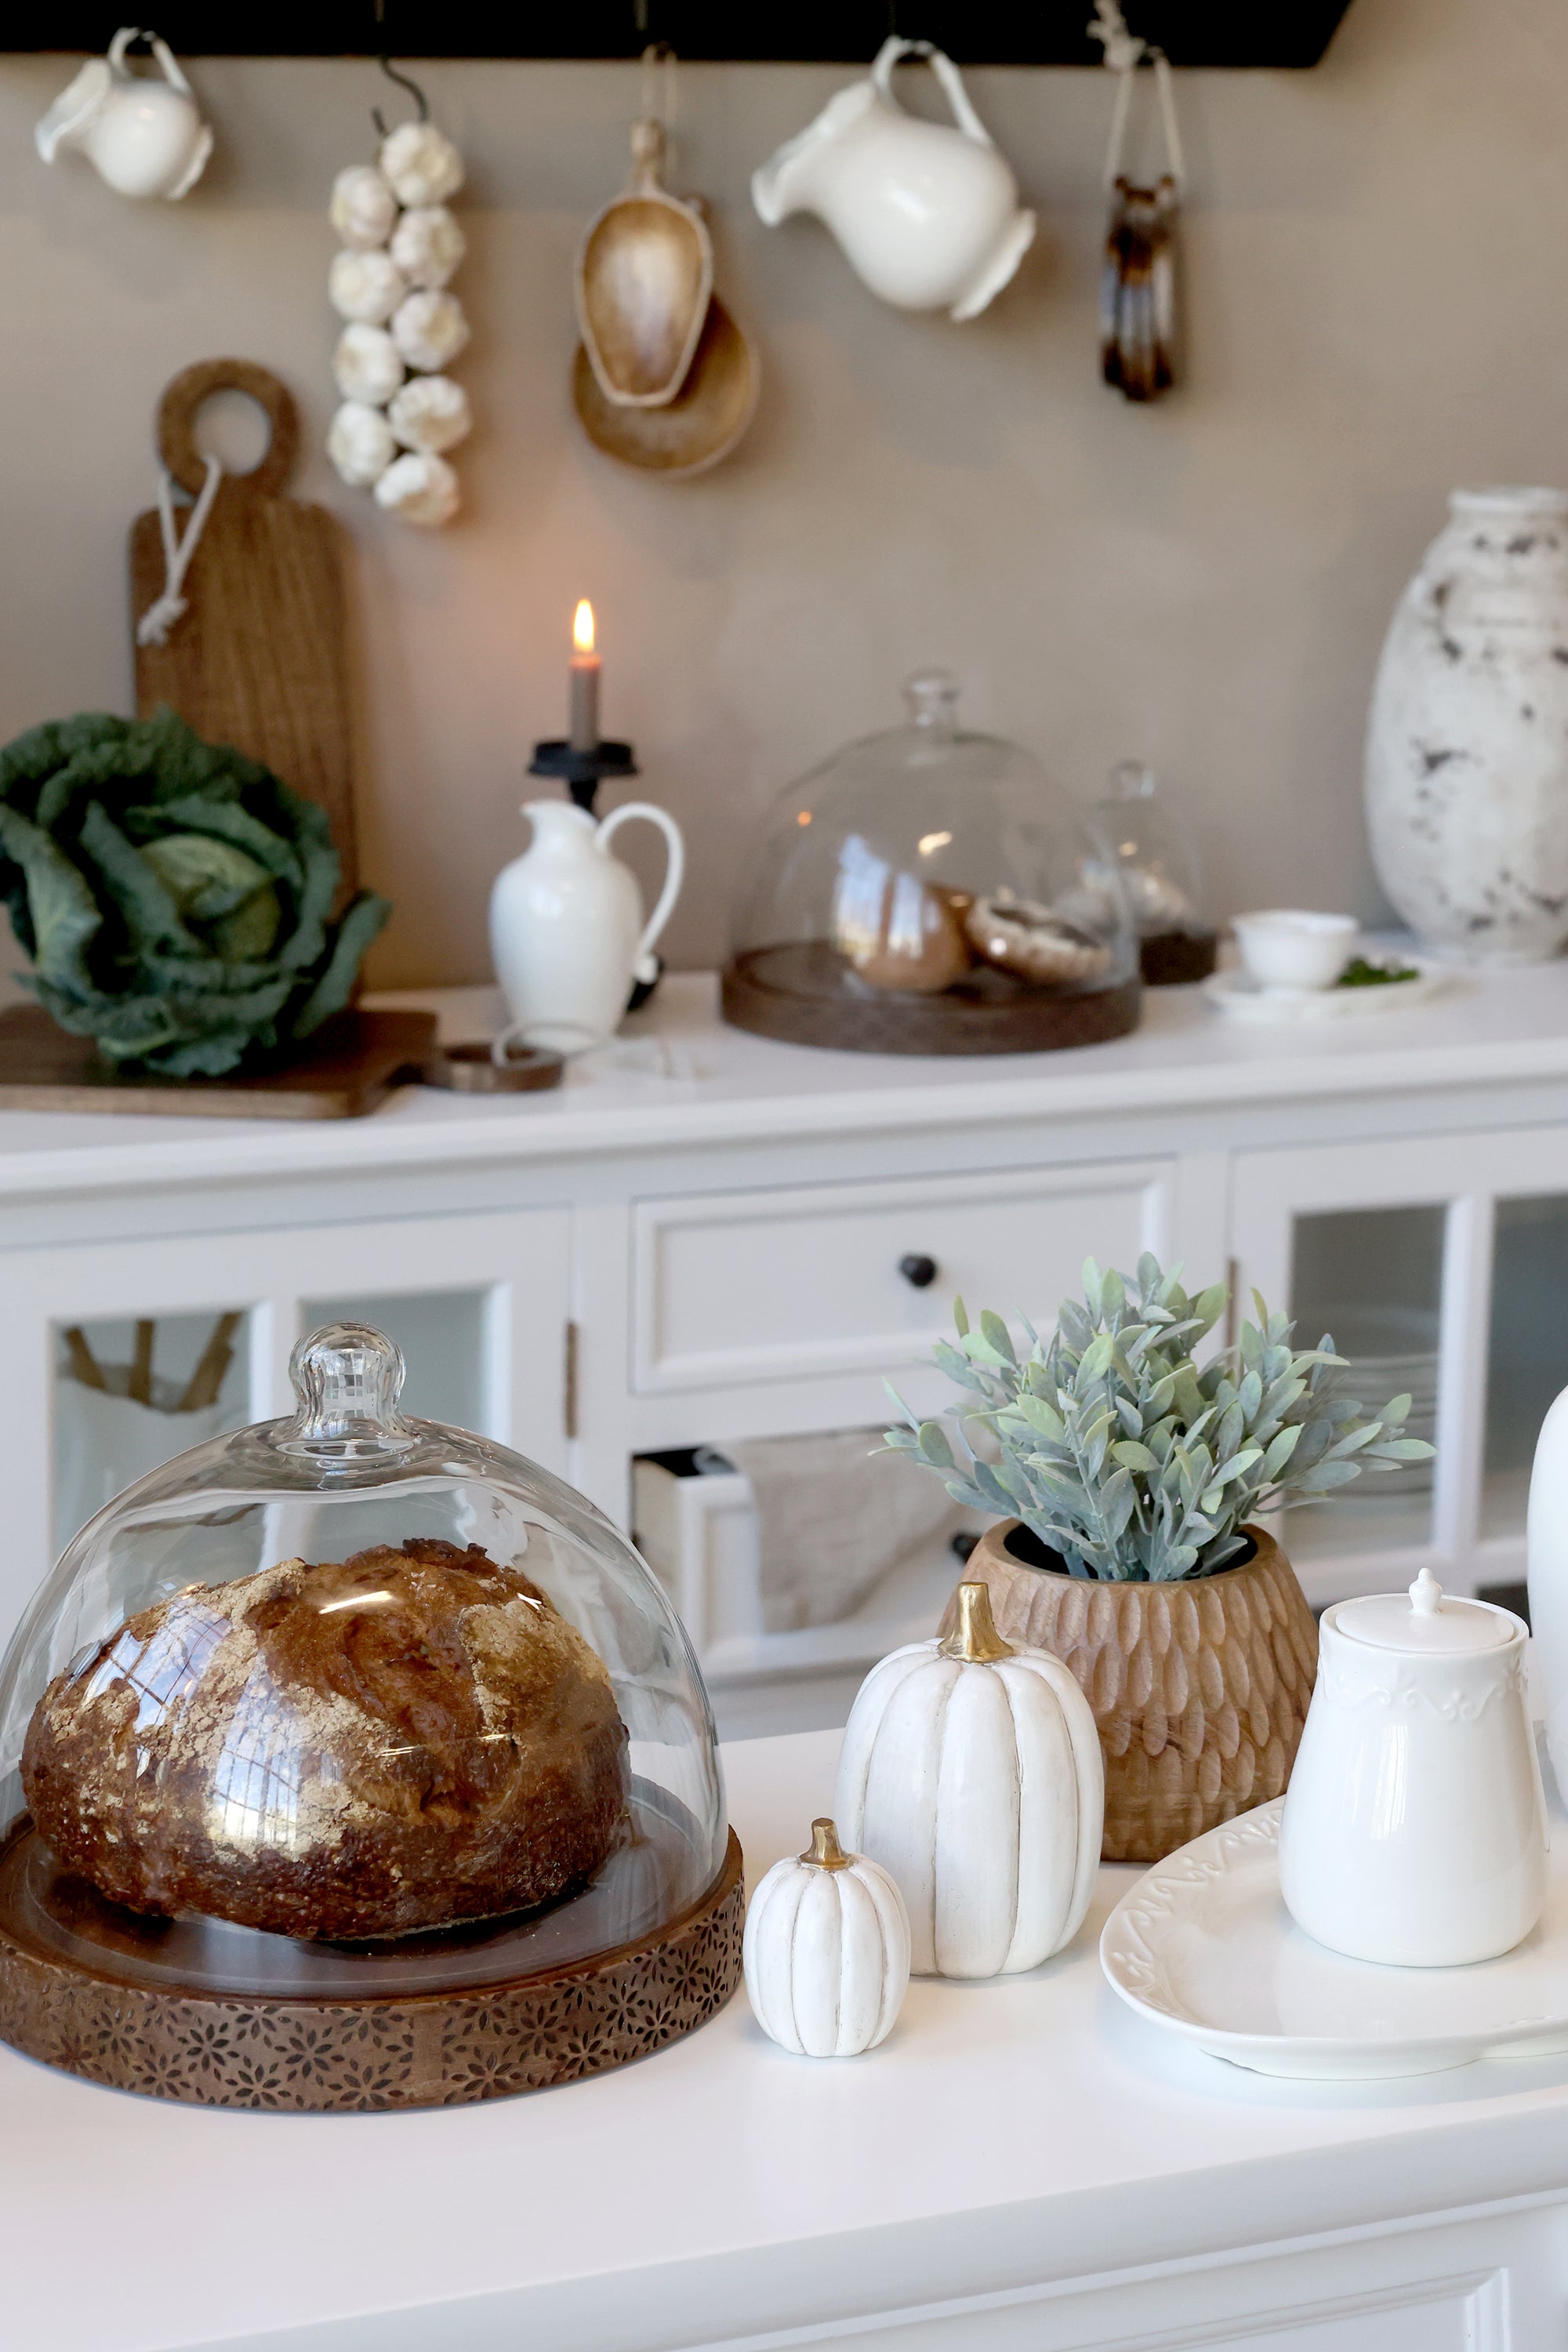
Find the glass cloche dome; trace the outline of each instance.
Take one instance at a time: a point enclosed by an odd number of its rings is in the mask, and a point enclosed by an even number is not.
[[[1017,746],[957,727],[955,681],[935,671],[908,683],[909,722],[850,744],[774,802],[739,913],[722,985],[722,1013],[732,1024],[792,1042],[873,1052],[929,1054],[1018,1052],[1102,1041],[1137,1026],[1140,999],[1138,952],[1129,907],[1108,851],[1032,756]]]
[[[1112,769],[1105,796],[1097,803],[1095,815],[1100,834],[1121,879],[1139,940],[1142,974],[1147,985],[1180,984],[1206,979],[1215,969],[1218,936],[1208,916],[1202,864],[1194,840],[1152,770],[1139,761],[1125,761]]]
[[[421,1994],[569,1968],[634,1944],[697,1905],[725,1866],[727,1823],[711,1712],[684,1631],[654,1578],[609,1520],[563,1482],[495,1442],[397,1412],[404,1362],[394,1342],[369,1328],[344,1323],[316,1331],[294,1350],[295,1413],[210,1440],[135,1483],[79,1533],[36,1598],[0,1668],[0,1920],[36,1952],[142,1987],[177,1982],[233,1994]]]

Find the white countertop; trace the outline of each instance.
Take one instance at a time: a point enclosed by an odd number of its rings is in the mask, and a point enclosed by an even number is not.
[[[973,1123],[993,1118],[1053,1118],[1568,1078],[1568,959],[1455,980],[1441,998],[1409,1010],[1289,1029],[1232,1024],[1215,1013],[1195,987],[1146,991],[1142,1028],[1110,1044],[1028,1055],[905,1057],[824,1051],[757,1038],[718,1021],[714,974],[670,975],[647,1013],[632,1017],[616,1044],[572,1066],[559,1090],[486,1100],[410,1087],[366,1119],[303,1122],[27,1112],[0,1112],[0,1197],[333,1171],[563,1157],[658,1147]],[[447,1037],[488,1034],[500,1024],[494,990],[387,993],[371,1003],[437,1009]]]
[[[0,2343],[29,2352],[658,2352],[940,2301],[999,2301],[1044,2280],[1083,2278],[1426,2213],[1560,2195],[1568,2178],[1568,2061],[1495,2063],[1404,2084],[1312,2087],[1254,2078],[1168,2041],[1125,2011],[1101,1982],[1095,1946],[1107,1910],[1134,1874],[1105,1869],[1089,1922],[1070,1950],[1032,1975],[975,1986],[918,1980],[890,2040],[866,2058],[832,2063],[793,2059],[763,2039],[741,1994],[707,2029],[637,2067],[532,2097],[424,2114],[319,2118],[200,2110],[104,2092],[0,2051]],[[829,1804],[838,1735],[818,1732],[727,1748],[731,1811],[754,1880]]]

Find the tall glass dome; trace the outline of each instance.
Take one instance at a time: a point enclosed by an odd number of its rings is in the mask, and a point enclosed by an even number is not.
[[[1139,961],[1132,919],[1112,856],[1028,752],[998,738],[959,728],[956,684],[943,672],[930,672],[908,682],[908,723],[852,743],[780,796],[770,813],[737,917],[722,986],[722,1012],[732,1024],[792,1042],[873,1052],[930,1054],[1018,1052],[1100,1041],[1134,1028],[1140,1013]]]
[[[563,1482],[495,1442],[398,1413],[402,1356],[380,1332],[342,1324],[314,1333],[294,1351],[295,1413],[210,1440],[133,1485],[78,1535],[35,1600],[0,1668],[0,1921],[33,1951],[145,1988],[175,1983],[243,1994],[424,1993],[563,1969],[614,1953],[682,1916],[715,1885],[726,1859],[726,1814],[712,1717],[686,1634],[652,1575],[609,1520]]]

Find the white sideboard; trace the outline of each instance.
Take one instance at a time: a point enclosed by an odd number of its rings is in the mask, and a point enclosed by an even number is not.
[[[1166,2039],[1125,2011],[1100,1979],[1095,1939],[1134,1871],[1104,1868],[1088,1921],[1068,1950],[1030,1975],[973,1985],[916,1980],[890,2040],[865,2059],[811,2063],[765,2042],[740,1995],[700,2032],[633,2068],[530,2097],[420,2114],[321,2117],[180,2107],[108,2092],[0,2051],[0,2250],[5,2273],[4,2342],[29,2352],[769,2352],[828,2344],[869,2352],[1547,2352],[1568,2340],[1568,2061],[1499,2062],[1408,2082],[1307,2085],[1255,2077]],[[743,1741],[725,1752],[731,1810],[753,1883],[831,1802],[837,1737],[820,1733]]]
[[[570,1476],[626,1522],[634,1458],[748,1438],[879,1425],[888,1375],[923,1410],[946,1398],[926,1360],[953,1297],[1047,1320],[1087,1253],[1124,1265],[1147,1245],[1205,1282],[1226,1267],[1307,1317],[1354,1310],[1372,1354],[1413,1350],[1440,1369],[1436,1481],[1291,1517],[1286,1538],[1314,1600],[1410,1580],[1420,1559],[1461,1589],[1520,1575],[1524,1481],[1540,1412],[1568,1375],[1568,963],[1465,980],[1427,1007],[1294,1030],[1229,1026],[1192,989],[1152,992],[1136,1035],[1058,1055],[925,1061],[816,1053],[724,1029],[709,976],[668,979],[654,1006],[552,1093],[483,1100],[408,1088],[370,1119],[325,1123],[0,1114],[0,1425],[7,1482],[7,1540],[0,1558],[1,1637],[85,1505],[81,1458],[104,1412],[72,1378],[64,1334],[77,1328],[107,1363],[125,1358],[137,1320],[153,1320],[177,1388],[216,1316],[241,1316],[219,1411],[239,1420],[284,1409],[289,1346],[310,1318],[350,1309],[388,1322],[411,1356],[410,1409],[474,1423]],[[863,1667],[893,1642],[925,1629],[954,1563],[918,1561],[839,1624],[731,1635],[706,1658],[722,1727],[752,1731],[838,1719]],[[448,1036],[476,1035],[496,1018],[489,991],[416,1000],[437,1004]],[[174,1452],[194,1428],[172,1412],[151,1433]],[[900,1270],[909,1257],[935,1261],[923,1289]]]

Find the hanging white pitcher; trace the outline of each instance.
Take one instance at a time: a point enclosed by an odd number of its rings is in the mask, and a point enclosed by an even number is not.
[[[756,211],[770,226],[804,209],[824,220],[868,287],[889,304],[911,310],[948,309],[957,321],[975,317],[1011,278],[1036,233],[1036,215],[1019,205],[1016,180],[979,120],[952,60],[931,44],[891,37],[885,42],[867,78],[837,93],[819,116],[754,173],[752,184]],[[905,56],[925,60],[935,73],[956,118],[957,129],[912,117],[898,104],[891,89],[892,68]]]
[[[656,977],[652,950],[677,901],[684,875],[684,843],[679,828],[666,811],[649,803],[627,803],[602,822],[567,800],[539,800],[523,804],[521,812],[533,824],[530,849],[502,870],[493,887],[489,915],[493,963],[513,1020],[508,1036],[548,1051],[574,1055],[599,1045],[613,1034],[625,1011],[634,981]],[[665,835],[668,856],[665,882],[651,918],[645,923],[637,883],[627,867],[610,854],[610,839],[624,824],[640,818],[655,824]]]
[[[52,163],[62,148],[80,150],[110,187],[128,198],[178,200],[187,194],[203,172],[213,147],[213,133],[203,119],[193,91],[166,44],[158,36],[127,26],[116,32],[107,57],[90,58],[35,128],[35,142],[42,160]],[[138,75],[125,60],[131,43],[146,37],[161,77]]]

